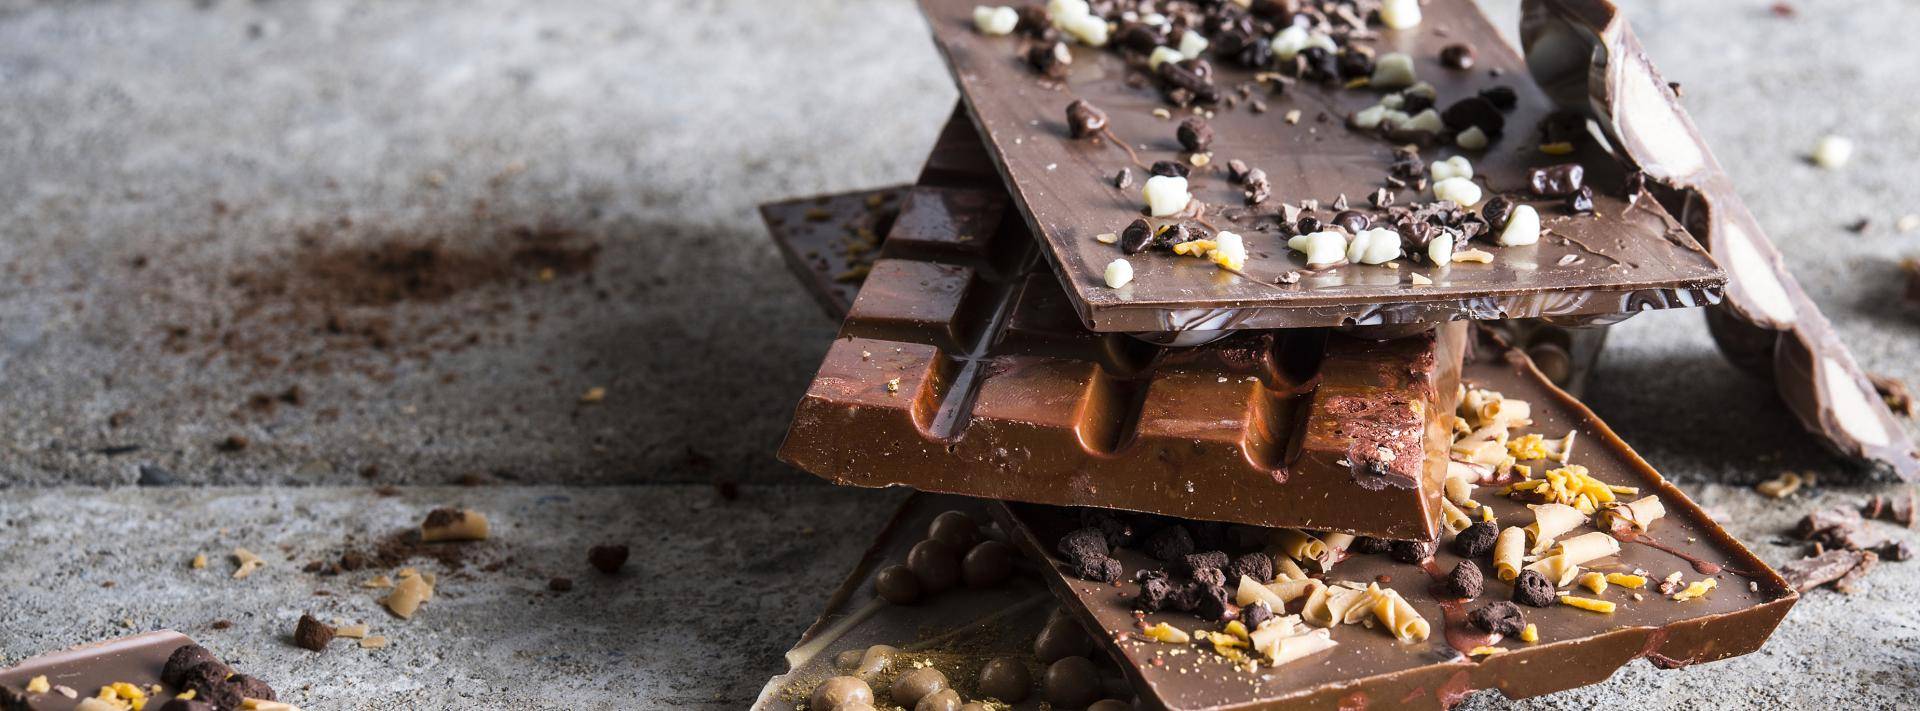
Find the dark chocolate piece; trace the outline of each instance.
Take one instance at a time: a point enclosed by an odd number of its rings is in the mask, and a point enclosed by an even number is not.
[[[1725,303],[1708,311],[1708,324],[1723,353],[1732,361],[1773,380],[1788,407],[1808,430],[1842,455],[1883,468],[1907,482],[1920,478],[1920,452],[1873,389],[1870,381],[1820,310],[1793,278],[1782,257],[1734,189],[1732,179],[1714,157],[1675,94],[1651,64],[1629,24],[1611,3],[1600,0],[1525,0],[1521,34],[1534,76],[1563,107],[1594,115],[1615,146],[1658,187],[1654,194],[1695,234],[1701,236],[1728,274]],[[1604,195],[1598,209],[1606,212]]]
[[[844,314],[877,254],[880,241],[891,227],[906,190],[904,186],[830,196],[794,199],[761,205],[760,212],[769,229],[786,237],[775,241],[790,268],[797,271],[823,271],[833,277],[826,280],[803,280],[813,298],[830,314]]]
[[[1620,605],[1614,614],[1597,614],[1562,604],[1524,611],[1522,622],[1535,622],[1541,639],[1535,644],[1497,640],[1472,626],[1471,605],[1435,595],[1435,577],[1463,560],[1442,549],[1426,570],[1377,555],[1351,555],[1327,573],[1327,579],[1372,582],[1397,590],[1433,627],[1427,640],[1404,644],[1378,629],[1348,624],[1332,631],[1337,647],[1293,664],[1239,672],[1203,645],[1169,645],[1142,638],[1141,627],[1164,622],[1182,630],[1219,628],[1176,610],[1162,609],[1136,617],[1136,583],[1126,582],[1116,588],[1087,586],[1061,574],[1064,563],[1051,559],[1049,582],[1087,626],[1104,631],[1095,640],[1124,658],[1127,672],[1150,707],[1181,709],[1232,708],[1447,708],[1475,689],[1496,689],[1509,698],[1520,699],[1599,682],[1633,659],[1648,657],[1669,668],[1746,654],[1760,647],[1799,597],[1784,581],[1637,456],[1585,407],[1550,385],[1519,357],[1469,364],[1465,377],[1470,383],[1530,402],[1537,432],[1578,431],[1582,447],[1574,459],[1599,479],[1659,496],[1668,511],[1648,533],[1680,556],[1637,540],[1625,542],[1619,555],[1589,564],[1594,570],[1690,570],[1687,556],[1719,569],[1719,586],[1704,596],[1681,603],[1649,593],[1639,600],[1620,587],[1600,596]],[[1017,545],[1032,552],[1077,523],[1071,511],[1036,505],[1005,504],[997,513]],[[1523,503],[1500,496],[1478,499],[1508,523],[1529,520]],[[1141,551],[1125,547],[1114,554],[1131,572],[1159,565]],[[1512,631],[1511,615],[1483,613],[1485,624]],[[1497,645],[1508,651],[1488,657],[1465,654],[1479,645]],[[1488,579],[1488,597],[1504,598],[1511,584]]]
[[[1507,636],[1520,634],[1526,623],[1521,609],[1512,602],[1501,601],[1488,604],[1473,610],[1469,615],[1469,622],[1476,628],[1485,632]]]
[[[1354,265],[1304,272],[1304,256],[1287,248],[1283,231],[1271,230],[1284,205],[1371,194],[1379,186],[1397,145],[1372,134],[1307,120],[1291,127],[1247,108],[1209,105],[1213,150],[1269,171],[1271,198],[1248,209],[1246,188],[1207,169],[1195,171],[1189,187],[1216,228],[1241,234],[1251,254],[1240,278],[1199,260],[1152,252],[1131,260],[1135,278],[1124,291],[1107,288],[1102,273],[1119,251],[1094,239],[1137,219],[1145,203],[1138,191],[1117,196],[1106,179],[1130,158],[1108,140],[1071,140],[1064,110],[1078,98],[1107,111],[1107,131],[1137,149],[1141,161],[1184,159],[1191,153],[1154,109],[1191,116],[1164,100],[1173,97],[1203,105],[1245,83],[1267,93],[1284,81],[1256,82],[1255,75],[1285,73],[1241,66],[1238,55],[1165,62],[1142,85],[1140,60],[1113,48],[1071,47],[1075,57],[1062,90],[1041,90],[1022,56],[1023,38],[982,36],[972,25],[973,0],[921,0],[939,46],[1013,193],[1017,212],[1037,233],[1075,314],[1100,333],[1257,329],[1607,313],[1705,305],[1716,301],[1725,274],[1657,203],[1629,207],[1618,191],[1626,170],[1594,140],[1575,141],[1572,155],[1552,156],[1536,151],[1531,130],[1506,130],[1472,158],[1476,177],[1504,190],[1523,189],[1528,167],[1578,161],[1597,186],[1596,216],[1576,218],[1558,209],[1539,210],[1548,237],[1528,247],[1496,248],[1492,264],[1456,263],[1433,285],[1413,286],[1406,274],[1432,268],[1406,263],[1399,269]],[[1475,113],[1476,123],[1532,127],[1555,108],[1539,87],[1527,81],[1523,62],[1469,0],[1425,2],[1423,27],[1350,44],[1408,53],[1445,108],[1465,99],[1484,98],[1495,111]],[[1381,91],[1345,89],[1342,75],[1358,57],[1317,48],[1302,53],[1303,79],[1286,88],[1288,102],[1338,118],[1378,102]],[[1451,71],[1440,66],[1440,49],[1464,41],[1477,49],[1474,72]],[[1482,69],[1502,71],[1514,93],[1514,107],[1504,112],[1499,99],[1479,96],[1489,83]],[[1230,49],[1227,28],[1200,27],[1225,50]],[[1402,202],[1433,199],[1423,191],[1401,193]],[[1275,283],[1289,272],[1301,272],[1297,285]],[[1583,262],[1561,264],[1568,255],[1586,256]]]
[[[0,671],[0,708],[39,711],[68,711],[77,707],[81,701],[94,695],[103,687],[122,682],[132,684],[147,692],[158,685],[158,693],[149,695],[148,709],[170,708],[166,701],[187,690],[195,690],[197,699],[222,709],[237,709],[244,698],[275,700],[273,688],[255,678],[236,673],[191,639],[172,630],[162,630],[83,646],[31,658]],[[57,689],[43,693],[25,693],[26,685],[37,676],[46,676]],[[69,698],[57,690],[62,687],[76,692],[76,698]]]
[[[1169,349],[1119,334],[1092,334],[1079,322],[1002,193],[983,188],[916,188],[908,194],[871,274],[797,413],[781,453],[783,460],[837,482],[869,486],[906,485],[923,490],[1069,505],[1092,505],[1222,521],[1344,530],[1401,539],[1435,538],[1440,470],[1429,466],[1451,437],[1433,416],[1451,411],[1464,332],[1462,323],[1386,342],[1315,331],[1241,334],[1202,346]]]
[[[1479,597],[1484,590],[1485,579],[1483,572],[1472,559],[1462,559],[1449,574],[1446,583],[1447,592],[1458,598],[1471,599]]]

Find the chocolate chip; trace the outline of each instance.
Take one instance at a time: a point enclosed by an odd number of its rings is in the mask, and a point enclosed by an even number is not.
[[[1354,210],[1347,210],[1337,213],[1333,219],[1334,224],[1346,229],[1349,233],[1356,234],[1371,227],[1371,219],[1366,215]]]
[[[1113,183],[1116,188],[1124,190],[1130,187],[1133,181],[1133,177],[1130,169],[1123,167],[1114,176]]]
[[[188,672],[201,664],[213,663],[225,667],[211,652],[197,644],[187,644],[176,649],[170,656],[163,667],[161,679],[166,685],[184,688]],[[231,670],[223,670],[219,677],[224,678]]]
[[[1118,560],[1111,558],[1101,558],[1101,559],[1085,561],[1076,566],[1075,572],[1076,576],[1084,580],[1108,583],[1110,584],[1119,582],[1123,574],[1123,566]]]
[[[893,604],[902,605],[911,605],[917,603],[923,596],[924,590],[917,576],[907,566],[895,564],[884,568],[876,575],[874,584],[875,592],[879,597]]]
[[[1137,219],[1124,229],[1121,235],[1120,245],[1123,253],[1130,255],[1137,254],[1145,250],[1152,244],[1154,236],[1150,225],[1143,219]]]
[[[1446,67],[1457,70],[1465,70],[1473,67],[1476,59],[1475,51],[1471,45],[1460,43],[1448,45],[1441,50],[1439,56],[1440,63]]]
[[[1447,591],[1455,597],[1471,599],[1479,596],[1484,588],[1484,574],[1473,560],[1464,560],[1457,564],[1448,576],[1446,585]]]
[[[588,558],[590,565],[601,572],[609,575],[618,573],[628,560],[629,554],[629,548],[624,545],[603,545],[590,548]]]
[[[1027,57],[1029,64],[1041,75],[1055,79],[1065,79],[1070,72],[1073,59],[1071,51],[1064,42],[1055,42],[1048,44],[1040,44],[1029,49]]]
[[[1056,549],[1069,564],[1078,565],[1084,561],[1106,558],[1112,554],[1104,533],[1097,527],[1086,527],[1066,533],[1057,543]],[[1143,220],[1136,224],[1144,224]]]
[[[1567,197],[1566,202],[1567,209],[1574,214],[1591,214],[1595,210],[1593,199],[1594,195],[1592,187],[1587,185],[1582,185],[1572,194]]]
[[[1502,85],[1486,87],[1479,92],[1479,96],[1488,100],[1496,107],[1503,111],[1510,111],[1517,106],[1517,93],[1510,87]]]
[[[1447,126],[1456,130],[1463,130],[1473,127],[1479,128],[1490,137],[1498,136],[1504,130],[1505,117],[1493,103],[1485,98],[1476,96],[1459,100],[1446,108],[1440,116]]]
[[[1472,524],[1458,533],[1452,541],[1452,551],[1465,558],[1475,558],[1491,552],[1498,534],[1497,525],[1491,522],[1481,521]]]
[[[1356,46],[1343,49],[1336,56],[1336,67],[1340,76],[1347,78],[1370,77],[1374,71],[1375,67],[1374,55],[1363,47]]]
[[[1295,227],[1297,233],[1301,235],[1307,235],[1322,231],[1323,225],[1317,217],[1310,215],[1303,215],[1297,221]]]
[[[1515,205],[1512,201],[1503,195],[1496,195],[1486,200],[1481,209],[1481,216],[1486,222],[1491,234],[1497,235],[1503,231],[1512,215]]]
[[[562,593],[569,592],[573,589],[574,584],[572,578],[562,577],[554,577],[549,580],[547,587],[549,591]]]
[[[1566,163],[1530,169],[1528,179],[1531,190],[1537,195],[1551,197],[1563,197],[1575,193],[1582,187],[1584,179],[1584,169],[1579,163]]]
[[[1539,571],[1527,570],[1522,572],[1515,582],[1512,601],[1535,607],[1547,607],[1555,602],[1555,586]]]
[[[1101,133],[1107,126],[1109,121],[1108,116],[1101,110],[1084,100],[1075,100],[1066,108],[1066,116],[1070,134],[1074,138],[1084,138]]]
[[[1190,173],[1190,168],[1184,164],[1179,162],[1162,160],[1152,164],[1149,169],[1150,175],[1168,177],[1188,177]]]
[[[1239,618],[1243,625],[1250,631],[1258,629],[1261,623],[1273,617],[1273,612],[1266,602],[1257,601],[1241,609]]]
[[[1390,548],[1391,542],[1385,539],[1367,536],[1359,536],[1350,545],[1348,549],[1356,553],[1371,554],[1386,553]]]
[[[1214,136],[1213,131],[1204,119],[1197,117],[1188,117],[1179,124],[1176,130],[1176,137],[1184,149],[1191,153],[1198,153],[1207,151],[1211,146]]]
[[[1437,546],[1436,542],[1404,540],[1392,542],[1389,549],[1390,556],[1397,561],[1410,564],[1417,564],[1431,558]]]
[[[293,640],[296,646],[315,652],[323,651],[334,638],[336,633],[335,629],[304,613],[298,620],[293,636]]]
[[[1494,602],[1473,610],[1469,613],[1468,620],[1471,625],[1485,632],[1509,636],[1518,634],[1525,628],[1525,620],[1521,609],[1511,602]]]
[[[1241,555],[1233,560],[1225,571],[1228,581],[1236,584],[1243,576],[1263,584],[1274,579],[1274,559],[1264,552],[1254,552]]]
[[[1179,561],[1194,550],[1193,540],[1189,531],[1183,525],[1175,524],[1161,528],[1148,537],[1145,546],[1147,553],[1155,559],[1169,563]]]

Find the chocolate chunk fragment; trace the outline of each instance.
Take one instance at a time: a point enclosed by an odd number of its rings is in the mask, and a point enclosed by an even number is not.
[[[1176,138],[1185,150],[1191,153],[1199,153],[1207,151],[1210,147],[1214,138],[1214,132],[1204,119],[1196,116],[1184,119],[1178,126],[1176,130]]]
[[[1117,46],[1143,55],[1151,53],[1163,40],[1161,33],[1151,26],[1137,22],[1124,24],[1111,40]]]
[[[1115,187],[1124,190],[1132,186],[1133,178],[1130,168],[1122,167],[1115,175],[1113,181]]]
[[[1258,601],[1241,608],[1239,618],[1243,625],[1250,631],[1258,629],[1261,623],[1273,617],[1273,612],[1266,602]]]
[[[627,545],[601,545],[590,548],[588,558],[590,565],[601,572],[609,575],[618,573],[627,561],[630,553]]]
[[[1473,67],[1476,60],[1476,54],[1472,46],[1464,43],[1454,43],[1442,48],[1439,55],[1439,60],[1442,65],[1448,68],[1458,70],[1465,70]]]
[[[1389,551],[1390,555],[1394,560],[1411,564],[1417,564],[1431,557],[1436,549],[1436,542],[1427,541],[1400,540],[1392,542]]]
[[[1295,229],[1298,234],[1305,235],[1317,232],[1322,231],[1323,226],[1321,222],[1317,217],[1310,215],[1302,215],[1295,224]]]
[[[1442,112],[1441,117],[1444,123],[1455,130],[1464,130],[1475,127],[1479,128],[1490,137],[1499,136],[1504,128],[1505,117],[1492,102],[1483,97],[1473,96],[1458,101],[1449,106]]]
[[[1227,581],[1224,572],[1219,568],[1206,567],[1193,570],[1191,577],[1194,583],[1204,587],[1226,586]]]
[[[1238,615],[1238,608],[1231,603],[1231,596],[1223,585],[1197,586],[1197,600],[1192,612],[1205,620],[1226,622]]]
[[[1497,85],[1484,88],[1478,94],[1489,101],[1496,107],[1503,111],[1510,111],[1517,106],[1518,96],[1513,88],[1502,85]]]
[[[210,663],[225,667],[211,652],[197,644],[186,644],[174,650],[163,667],[161,678],[162,682],[170,686],[185,687],[188,672],[199,665]],[[220,674],[222,679],[231,670],[223,670]]]
[[[1356,234],[1371,227],[1371,219],[1365,214],[1352,210],[1346,210],[1335,214],[1332,223],[1346,229],[1349,233]]]
[[[1904,382],[1896,378],[1873,374],[1869,374],[1868,378],[1876,392],[1893,412],[1912,419],[1916,413],[1916,403]]]
[[[1417,151],[1406,147],[1395,148],[1392,161],[1389,167],[1389,174],[1394,177],[1410,183],[1425,177],[1428,167]]]
[[[1313,46],[1305,49],[1296,55],[1296,74],[1302,79],[1318,82],[1333,82],[1341,77],[1338,59],[1334,53],[1323,47]]]
[[[1250,168],[1243,160],[1237,159],[1230,159],[1227,164],[1229,179],[1236,183],[1244,183],[1247,179],[1249,174]]]
[[[1035,37],[1045,36],[1052,31],[1050,19],[1043,4],[1031,3],[1014,6],[1019,19],[1016,25],[1016,30],[1024,34]]]
[[[208,662],[194,667],[185,674],[181,688],[192,691],[196,699],[205,701],[219,708],[226,709],[237,709],[244,699],[240,690],[236,685],[228,684],[228,678],[235,675],[223,664],[216,662]]]
[[[1594,212],[1594,194],[1591,186],[1583,185],[1566,198],[1566,204],[1568,211],[1574,214],[1590,214]]]
[[[1356,553],[1375,554],[1388,552],[1392,543],[1389,540],[1370,536],[1359,536],[1349,545],[1349,550]]]
[[[1515,207],[1515,203],[1503,195],[1496,195],[1486,200],[1481,209],[1481,216],[1486,222],[1489,229],[1489,234],[1497,235],[1504,231]]]
[[[1158,75],[1163,81],[1163,92],[1171,103],[1182,106],[1195,102],[1205,104],[1217,103],[1221,96],[1218,89],[1212,83],[1210,66],[1199,60],[1188,60],[1180,62],[1165,62],[1160,65]]]
[[[1263,203],[1271,196],[1271,185],[1264,170],[1254,168],[1244,184],[1243,192],[1247,205],[1251,206]]]
[[[1228,566],[1229,558],[1223,551],[1211,550],[1188,554],[1182,557],[1175,571],[1185,575],[1192,576],[1202,569],[1223,569]]]
[[[1880,558],[1900,562],[1910,560],[1913,556],[1912,546],[1906,541],[1888,541],[1876,550]]]
[[[1157,612],[1171,607],[1179,587],[1163,574],[1146,578],[1141,582],[1140,590],[1135,600],[1135,607],[1148,612]]]
[[[1522,610],[1512,602],[1492,602],[1469,612],[1468,621],[1472,626],[1485,632],[1507,636],[1517,635],[1525,628],[1525,620]]]
[[[1121,234],[1120,245],[1123,253],[1130,255],[1139,253],[1146,250],[1153,243],[1154,237],[1151,227],[1145,219],[1136,219]]]
[[[1099,528],[1086,527],[1069,532],[1061,538],[1056,547],[1065,560],[1076,565],[1086,561],[1107,558],[1112,554],[1105,535]]]
[[[298,620],[293,636],[294,643],[301,648],[316,652],[324,651],[327,645],[334,639],[336,632],[334,628],[321,622],[307,614],[303,614]]]
[[[1161,160],[1152,164],[1149,169],[1150,176],[1178,177],[1187,178],[1190,173],[1190,168],[1181,162]]]
[[[1497,525],[1491,522],[1482,521],[1474,523],[1456,535],[1452,542],[1452,551],[1465,558],[1476,558],[1492,551],[1498,531]]]
[[[1873,551],[1860,551],[1859,563],[1833,582],[1833,588],[1837,591],[1848,594],[1853,592],[1857,583],[1876,566],[1879,558]]]
[[[574,584],[572,578],[562,577],[554,577],[549,580],[547,587],[549,591],[562,593],[571,591]]]
[[[258,678],[244,674],[237,673],[227,679],[227,684],[236,690],[243,699],[254,699],[266,701],[276,701],[276,692],[267,684]]]
[[[1263,584],[1273,580],[1275,574],[1274,559],[1264,552],[1254,552],[1241,555],[1234,559],[1225,571],[1228,582],[1236,583],[1243,575]]]
[[[1554,585],[1540,571],[1524,570],[1515,581],[1512,601],[1535,607],[1546,607],[1553,604],[1556,597]]]
[[[1183,525],[1173,524],[1160,529],[1149,536],[1145,544],[1146,552],[1154,558],[1163,562],[1171,563],[1179,561],[1194,550],[1194,543],[1190,533]]]
[[[1108,126],[1109,117],[1101,110],[1084,100],[1075,100],[1066,108],[1066,116],[1070,134],[1074,138],[1084,138],[1101,133]]]
[[[1123,573],[1123,565],[1116,559],[1103,557],[1098,559],[1084,561],[1074,567],[1076,576],[1084,580],[1113,584],[1119,582]]]
[[[1470,599],[1478,597],[1484,589],[1484,574],[1475,562],[1471,560],[1463,560],[1455,566],[1448,576],[1446,586],[1449,593],[1456,597]]]
[[[1036,45],[1029,50],[1027,57],[1029,63],[1039,74],[1054,79],[1065,79],[1070,72],[1073,59],[1072,53],[1064,42],[1054,42],[1053,43]]]

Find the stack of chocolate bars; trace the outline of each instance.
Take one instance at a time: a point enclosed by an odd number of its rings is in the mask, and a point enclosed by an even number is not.
[[[1771,379],[1811,433],[1843,455],[1911,477],[1920,458],[1822,316],[1793,281],[1625,23],[1605,0],[1527,0],[1517,55],[1470,0],[1158,1],[976,6],[973,0],[920,0],[964,98],[913,186],[771,204],[762,211],[788,262],[841,328],[797,410],[781,458],[838,484],[917,489],[761,696],[760,708],[1446,708],[1478,689],[1522,698],[1599,682],[1634,658],[1673,668],[1748,653],[1764,642],[1798,595],[1576,400],[1609,324],[1643,310],[1702,306],[1730,359]]]

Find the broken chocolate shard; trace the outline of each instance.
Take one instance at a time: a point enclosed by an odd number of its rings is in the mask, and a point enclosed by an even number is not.
[[[1689,230],[1702,238],[1729,276],[1724,303],[1707,311],[1710,330],[1723,353],[1732,361],[1773,380],[1783,400],[1803,426],[1838,453],[1910,481],[1920,478],[1920,451],[1873,389],[1872,384],[1826,318],[1789,272],[1781,256],[1735,190],[1731,177],[1717,161],[1672,89],[1661,79],[1624,16],[1611,3],[1600,0],[1524,0],[1521,36],[1534,78],[1561,106],[1591,117]]]

